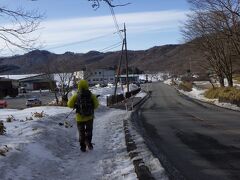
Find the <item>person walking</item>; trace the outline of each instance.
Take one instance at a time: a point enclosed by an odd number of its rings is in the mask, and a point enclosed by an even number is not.
[[[87,146],[89,150],[93,150],[92,138],[93,124],[94,114],[94,110],[99,106],[99,102],[97,98],[94,94],[93,95],[89,89],[88,81],[84,80],[80,80],[78,84],[78,90],[69,100],[67,104],[68,107],[77,109],[76,110],[76,118],[79,135],[80,148],[82,152],[86,152],[86,148]]]

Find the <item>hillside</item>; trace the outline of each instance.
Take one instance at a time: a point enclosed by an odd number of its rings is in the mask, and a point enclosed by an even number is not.
[[[61,54],[55,54],[47,51],[39,50],[35,50],[22,55],[0,58],[0,74],[11,74],[34,73],[42,73],[48,71],[52,72],[65,71],[76,71],[85,68],[101,68],[114,67],[118,64],[120,57],[121,53],[120,51],[103,53],[95,51],[91,51],[87,53],[83,54],[68,52]],[[129,66],[138,68],[145,71],[170,71],[176,73],[183,73],[190,68],[196,72],[202,71],[200,64],[202,63],[201,59],[205,59],[200,51],[193,50],[186,44],[181,45],[169,45],[159,46],[153,47],[147,50],[131,51],[130,49],[128,52]],[[125,62],[123,62],[123,66],[125,66]]]

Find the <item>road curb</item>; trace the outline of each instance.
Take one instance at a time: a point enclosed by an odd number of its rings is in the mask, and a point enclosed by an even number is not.
[[[129,130],[129,119],[125,119],[123,120],[123,124],[125,135],[125,140],[128,154],[133,163],[135,171],[139,180],[153,180],[155,179],[152,175],[149,169],[145,164],[143,160],[139,155],[138,151],[137,150],[137,146]],[[141,105],[149,96],[150,95],[149,92],[146,96],[133,105],[134,108]]]
[[[128,151],[129,156],[133,163],[135,171],[139,180],[154,180],[154,178],[151,173],[149,169],[145,164],[143,160],[139,155],[136,144],[133,139],[130,133],[128,126],[129,126],[128,119],[124,119],[123,123],[125,135],[125,140],[127,148],[127,153]]]

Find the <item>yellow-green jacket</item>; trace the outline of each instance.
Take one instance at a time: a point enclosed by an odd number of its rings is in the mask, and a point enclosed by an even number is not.
[[[84,122],[90,120],[94,118],[94,115],[90,116],[85,116],[81,115],[78,113],[76,113],[76,121],[79,122]],[[88,82],[85,80],[80,80],[80,82],[78,84],[78,91],[85,90],[89,89]],[[78,96],[76,92],[69,100],[67,104],[68,107],[73,108],[77,100],[77,96]],[[91,97],[93,101],[94,105],[94,109],[95,109],[99,106],[99,102],[97,98],[93,93]]]

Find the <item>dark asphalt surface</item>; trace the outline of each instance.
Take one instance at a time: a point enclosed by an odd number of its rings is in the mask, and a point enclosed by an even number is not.
[[[158,157],[169,175],[170,179],[210,180],[235,179],[240,179],[240,112],[232,111],[204,103],[198,102],[179,94],[174,88],[162,83],[151,83],[148,88],[153,91],[151,96],[134,115],[139,129],[153,153]]]

